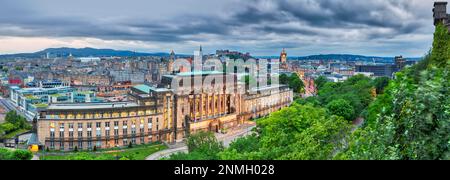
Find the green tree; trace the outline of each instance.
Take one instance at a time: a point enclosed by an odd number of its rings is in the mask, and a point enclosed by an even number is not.
[[[338,154],[335,159],[394,159],[417,160],[429,160],[450,159],[450,100],[449,79],[450,75],[449,68],[445,67],[448,60],[449,46],[450,43],[447,30],[443,25],[439,24],[436,29],[431,55],[425,56],[424,60],[411,68],[408,68],[396,74],[396,79],[392,81],[385,90],[385,93],[377,98],[369,107],[368,120],[366,127],[358,130],[350,137],[348,149]]]
[[[450,36],[447,27],[441,23],[439,23],[436,27],[436,29],[434,35],[433,48],[431,54],[432,59],[432,63],[438,67],[445,68],[443,67],[447,67],[450,63],[450,44],[449,46]]]
[[[15,150],[10,150],[2,148],[0,148],[0,160],[29,160],[32,158],[32,154],[30,151],[26,150],[19,150],[21,149]]]
[[[289,84],[289,76],[286,74],[282,74],[279,76],[279,80],[280,84],[287,84],[285,85]]]
[[[7,134],[16,130],[18,128],[13,124],[8,122],[3,124],[0,126],[0,128]]]
[[[3,132],[7,134],[20,129],[30,130],[31,129],[31,125],[28,123],[26,119],[19,115],[14,111],[11,111],[7,113],[5,117],[5,123],[0,125],[0,130],[1,128]]]
[[[9,160],[11,158],[11,154],[9,150],[2,148],[0,148],[0,160]]]
[[[379,77],[377,78],[376,78],[373,82],[376,89],[377,94],[382,94],[384,91],[385,87],[389,84],[390,80],[388,77]]]
[[[291,89],[296,93],[304,93],[304,87],[305,87],[303,82],[296,73],[292,74],[289,78],[289,80],[288,84]]]
[[[320,90],[328,81],[326,77],[324,76],[319,76],[319,77],[315,79],[314,83],[315,83],[317,89]]]
[[[355,118],[355,113],[353,108],[350,104],[350,103],[343,99],[337,99],[339,100],[334,100],[327,105],[326,107],[331,114],[334,115],[340,116],[346,119],[346,120],[353,121],[356,117]]]
[[[209,132],[197,132],[199,133],[192,134],[188,137],[187,142],[189,153],[178,153],[173,155],[168,159],[175,160],[215,160],[219,159],[218,153],[222,151],[224,148],[221,142],[218,141],[213,133]]]
[[[341,146],[342,140],[349,131],[350,127],[349,123],[340,117],[328,115],[325,109],[317,108],[307,105],[294,104],[290,107],[274,113],[270,117],[257,121],[258,125],[259,139],[259,151],[254,151],[250,153],[241,154],[240,159],[297,159],[301,160],[306,159],[330,159],[336,148]],[[232,151],[227,154],[220,154],[224,157],[233,153]]]
[[[188,148],[190,152],[195,151],[199,151],[197,150],[204,151],[215,150],[219,150],[223,148],[222,144],[218,142],[216,138],[213,133],[209,132],[204,132],[202,131],[195,134],[191,134],[188,138],[187,143]]]
[[[30,160],[32,157],[33,156],[31,152],[27,150],[15,150],[14,152],[13,150],[12,156],[14,160]]]

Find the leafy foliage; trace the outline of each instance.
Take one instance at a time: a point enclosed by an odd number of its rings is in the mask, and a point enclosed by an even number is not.
[[[213,133],[209,132],[202,132],[204,131],[193,134],[192,134],[188,137],[187,142],[189,153],[180,153],[172,155],[169,159],[174,160],[211,160],[218,159],[218,153],[224,149],[223,145],[216,138]]]
[[[31,152],[27,150],[11,150],[0,148],[0,160],[30,160],[32,157],[33,156]]]
[[[450,115],[449,68],[445,66],[448,65],[450,40],[447,30],[442,25],[437,25],[432,52],[424,58],[423,62],[396,74],[396,79],[389,84],[385,91],[384,95],[378,97],[376,101],[370,105],[366,127],[355,132],[352,136],[349,144],[349,148],[338,155],[335,159],[394,159],[417,160],[429,160],[450,159]]]
[[[23,117],[19,115],[14,111],[11,111],[7,113],[5,119],[5,123],[1,124],[0,125],[0,132],[6,134],[12,133],[19,130],[31,130],[31,126],[24,117]]]
[[[357,75],[359,76],[354,76],[348,79],[347,81],[338,83],[330,82],[325,83],[318,93],[318,99],[322,106],[326,106],[333,101],[341,99],[349,103],[353,109],[354,112],[355,113],[348,118],[354,118],[348,120],[352,120],[361,114],[368,106],[373,100],[372,90],[374,89],[373,80],[369,78],[362,75]],[[346,111],[352,111],[350,109]]]
[[[379,77],[372,81],[374,85],[373,85],[376,89],[376,93],[379,94],[383,94],[384,92],[385,87],[387,87],[390,81],[390,78],[386,77]]]
[[[293,73],[293,74],[289,76],[285,74],[281,74],[279,78],[280,83],[283,84],[289,85],[290,88],[296,93],[303,93],[304,91],[305,86],[303,82],[297,74]]]
[[[344,118],[351,121],[355,119],[355,113],[353,108],[350,104],[350,103],[343,99],[339,99],[331,102],[326,106],[328,110],[329,110],[331,114],[343,117]]]
[[[144,160],[148,156],[158,151],[163,150],[168,147],[163,145],[157,144],[150,144],[148,145],[137,145],[132,148],[117,149],[107,150],[98,150],[95,152],[86,152],[68,153],[44,154],[40,156],[40,160]]]
[[[277,159],[281,160],[296,159],[327,159],[331,158],[336,147],[340,147],[343,139],[350,129],[349,123],[340,117],[328,115],[325,109],[312,107],[307,105],[294,104],[290,107],[284,109],[279,112],[273,113],[270,117],[258,121],[258,128],[259,136],[251,136],[244,139],[240,139],[235,142],[226,150],[219,155],[223,159],[260,160],[270,160]],[[245,143],[249,148],[243,148]]]
[[[325,76],[321,76],[317,78],[316,78],[314,82],[315,82],[316,88],[319,90],[326,84],[328,80],[327,79]]]
[[[436,29],[434,35],[433,49],[431,53],[432,61],[432,63],[438,67],[443,68],[447,67],[447,69],[450,65],[450,43],[449,45],[450,40],[450,36],[448,32],[448,30],[446,26],[440,23],[436,26]]]

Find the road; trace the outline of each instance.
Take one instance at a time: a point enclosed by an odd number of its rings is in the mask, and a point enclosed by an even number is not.
[[[252,133],[251,130],[256,126],[254,122],[249,122],[240,126],[230,130],[225,134],[221,134],[217,133],[215,134],[217,139],[222,142],[225,147],[229,147],[229,146],[235,139],[246,136]],[[184,144],[180,144],[173,147],[169,147],[169,149],[157,152],[147,157],[146,160],[158,160],[167,157],[171,156],[170,155],[182,152],[187,153],[188,151],[188,147]]]
[[[7,100],[8,99],[4,99],[3,97],[0,97],[0,105],[6,109],[8,111],[16,110],[16,108],[13,108],[15,107],[11,105]]]
[[[360,117],[355,120],[354,120],[352,124],[353,126],[350,132],[350,134],[354,132],[360,128],[365,122],[365,119],[361,117]],[[343,144],[343,147],[337,147],[335,148],[333,154],[332,152],[332,157],[335,157],[342,149],[346,149],[348,146],[348,140],[346,135],[341,141],[341,144]]]
[[[222,142],[225,147],[229,147],[229,146],[234,140],[248,135],[252,133],[251,130],[257,126],[253,123],[255,122],[250,122],[250,124],[244,124],[240,126],[242,127],[238,127],[234,129],[232,129],[226,134],[216,134],[216,138],[220,141]]]

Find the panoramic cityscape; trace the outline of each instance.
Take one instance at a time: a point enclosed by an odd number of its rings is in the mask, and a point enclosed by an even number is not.
[[[387,1],[325,0],[253,0],[207,1],[191,0],[114,2],[81,0],[63,3],[53,0],[38,2],[24,0],[1,2],[0,14],[0,160],[450,160],[450,100],[449,96],[450,36],[450,21],[446,1],[410,0]],[[193,169],[175,167],[174,175],[195,174]],[[276,174],[276,168],[269,164],[263,173]],[[260,173],[252,169],[252,175]],[[208,173],[206,166],[203,178]]]

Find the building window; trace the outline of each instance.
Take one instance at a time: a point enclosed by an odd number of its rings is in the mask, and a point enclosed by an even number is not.
[[[50,149],[54,150],[55,149],[55,145],[54,141],[51,141],[50,144]]]
[[[64,146],[64,142],[60,141],[62,142],[59,143],[60,149],[61,150],[63,151],[65,149]]]
[[[110,126],[110,122],[105,122],[105,127],[109,128]]]
[[[73,135],[74,137],[73,131],[69,131],[69,137],[72,138],[73,138]]]
[[[59,133],[59,137],[62,138],[64,138],[64,131],[60,131]]]
[[[78,123],[78,129],[82,129],[83,127],[83,123]]]
[[[123,146],[124,146],[128,145],[128,141],[125,137],[123,140]]]
[[[87,123],[87,128],[92,128],[92,123]]]
[[[65,128],[64,124],[65,125],[64,123],[60,123],[60,129],[64,129]]]
[[[136,128],[132,128],[131,131],[131,133],[134,137],[136,134]]]
[[[83,149],[83,143],[84,142],[80,141],[78,143],[78,149],[81,150]]]
[[[101,148],[102,143],[100,142],[102,141],[96,141],[96,147]]]
[[[114,144],[117,145],[119,144],[119,139],[114,139]]]
[[[124,136],[127,135],[127,128],[124,128],[123,130],[123,134]]]
[[[96,130],[96,137],[101,137],[101,130]]]
[[[88,145],[88,149],[91,150],[92,148],[92,141],[88,141],[87,143]]]
[[[92,131],[87,131],[87,137],[90,138],[92,137]]]
[[[123,123],[123,126],[127,126],[127,121],[123,121],[122,125]]]
[[[114,136],[118,136],[119,134],[119,130],[118,129],[114,129]]]
[[[83,137],[83,132],[82,131],[78,131],[78,137],[81,138]]]
[[[115,121],[114,124],[115,127],[118,127],[119,126],[119,122],[117,121]]]
[[[69,129],[73,129],[74,125],[73,123],[69,123]]]
[[[150,133],[152,130],[152,122],[149,122],[148,125],[148,129]]]
[[[55,132],[54,131],[50,131],[50,138],[53,138],[51,139],[55,138]]]
[[[105,135],[108,139],[110,136],[110,130],[105,130]]]

